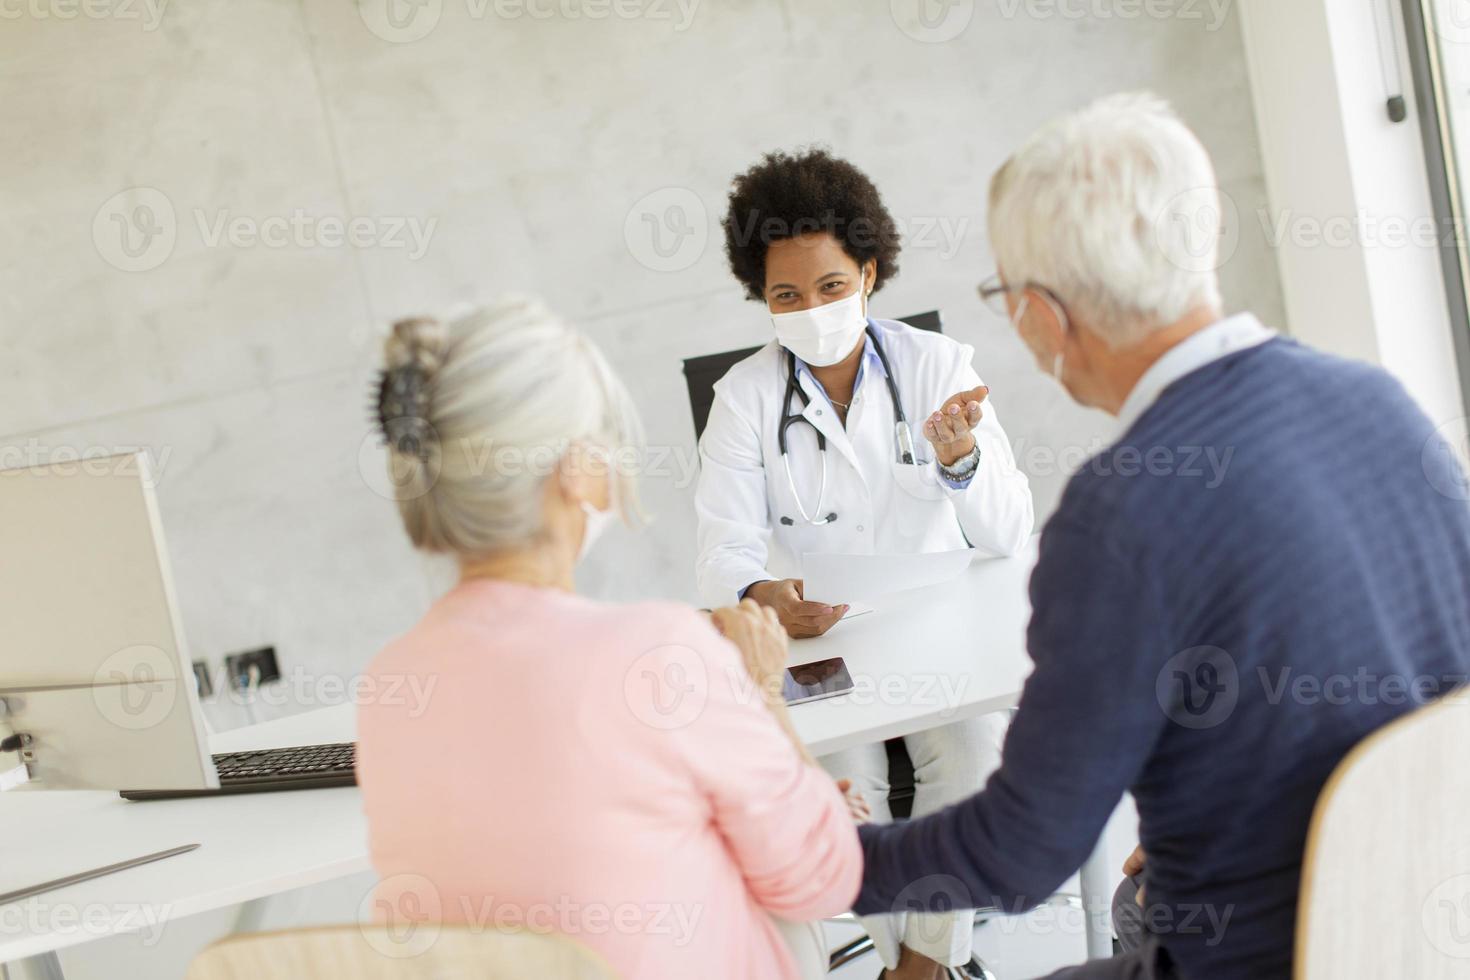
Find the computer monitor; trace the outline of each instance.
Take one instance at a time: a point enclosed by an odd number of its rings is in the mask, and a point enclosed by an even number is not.
[[[11,735],[28,735],[29,776],[15,791],[62,789],[205,789],[218,787],[176,604],[147,455],[142,452],[0,470],[0,728],[0,742]],[[17,771],[16,753],[0,753],[0,773]]]

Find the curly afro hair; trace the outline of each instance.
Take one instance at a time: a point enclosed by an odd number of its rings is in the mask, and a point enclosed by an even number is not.
[[[897,274],[900,239],[897,227],[872,181],[856,167],[822,149],[810,149],[792,156],[779,150],[766,154],[760,162],[735,178],[724,223],[727,253],[733,274],[744,286],[749,299],[764,299],[766,254],[772,242],[824,230],[832,234],[850,257],[861,265],[874,258],[877,262],[874,290],[880,289],[887,279]]]

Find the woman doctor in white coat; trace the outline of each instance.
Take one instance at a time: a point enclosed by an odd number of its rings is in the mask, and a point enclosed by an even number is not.
[[[946,337],[868,315],[868,298],[897,271],[898,233],[873,183],[852,165],[816,149],[796,155],[773,153],[735,180],[724,230],[732,270],[751,298],[766,305],[776,339],[731,369],[715,387],[715,399],[700,446],[698,581],[707,601],[726,606],[745,596],[774,609],[792,637],[820,636],[848,610],[803,600],[799,569],[804,553],[915,553],[971,547],[991,557],[1017,553],[1034,529],[1032,495],[971,361],[973,349]],[[915,817],[940,809],[979,790],[997,765],[1004,721],[998,716],[961,722],[904,739],[916,772]],[[944,968],[969,964],[973,913],[876,916],[864,921],[892,978],[940,977]],[[886,752],[878,743],[820,759],[833,776],[855,780],[879,821],[889,819]]]

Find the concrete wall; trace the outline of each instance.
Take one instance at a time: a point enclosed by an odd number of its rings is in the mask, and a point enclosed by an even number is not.
[[[657,522],[641,537],[614,531],[583,572],[586,589],[599,595],[693,597],[692,436],[679,359],[766,340],[763,310],[743,300],[727,271],[716,227],[730,177],[766,149],[824,142],[871,173],[910,237],[901,275],[874,303],[880,316],[943,308],[950,332],[969,343],[1046,514],[1068,473],[1110,428],[1105,419],[1072,407],[973,291],[993,267],[984,236],[985,183],[1013,146],[1043,120],[1107,92],[1148,86],[1172,99],[1214,152],[1225,188],[1245,216],[1264,206],[1265,192],[1239,24],[1230,5],[1190,0],[1166,3],[727,1],[497,0],[308,0],[198,0],[159,7],[156,0],[16,0],[0,6],[0,132],[6,133],[0,207],[0,463],[8,465],[144,445],[160,464],[158,490],[188,635],[197,658],[273,642],[294,679],[282,705],[261,707],[261,716],[322,703],[394,633],[413,623],[444,579],[407,549],[390,503],[372,488],[383,466],[365,411],[382,329],[390,319],[512,291],[538,292],[602,343],[636,390],[652,437],[672,462],[646,489]],[[1248,219],[1224,271],[1229,305],[1283,318],[1275,262],[1257,222]],[[220,725],[246,720],[228,706],[214,712]]]

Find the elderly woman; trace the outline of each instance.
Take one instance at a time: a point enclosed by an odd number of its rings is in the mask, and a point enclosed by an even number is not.
[[[416,676],[432,693],[426,705],[386,697],[360,706],[359,769],[374,866],[383,877],[375,899],[380,914],[568,934],[602,955],[622,977],[794,977],[826,972],[813,920],[847,909],[862,873],[854,822],[842,794],[797,744],[778,693],[787,642],[774,617],[749,603],[708,616],[672,603],[608,604],[577,596],[572,572],[605,525],[636,512],[633,482],[617,463],[638,447],[639,427],[629,396],[593,344],[532,303],[499,305],[444,326],[424,319],[397,324],[377,400],[405,528],[416,548],[456,558],[460,583],[373,661],[368,674],[382,681]]]
[[[973,349],[945,336],[873,316],[869,299],[898,273],[898,228],[872,181],[854,165],[819,149],[796,154],[771,153],[735,179],[725,220],[726,245],[733,275],[770,324],[773,341],[732,368],[719,383],[700,449],[698,576],[708,602],[723,603],[746,597],[775,610],[792,637],[819,636],[841,619],[848,606],[810,601],[799,576],[805,553],[905,554],[973,548],[983,555],[1010,555],[1022,547],[1033,530],[1033,497],[972,361]],[[961,721],[904,739],[915,770],[914,816],[934,812],[980,789],[998,764],[1005,719],[998,716]],[[869,916],[864,923],[894,980],[926,980],[972,959],[973,913]],[[822,758],[833,775],[853,780],[871,804],[876,822],[888,821],[888,764],[884,745],[876,742]]]

